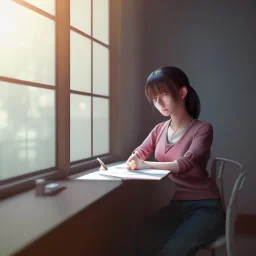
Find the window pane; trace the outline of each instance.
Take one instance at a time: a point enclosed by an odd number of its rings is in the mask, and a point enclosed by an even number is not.
[[[109,94],[109,49],[97,43],[93,43],[93,93],[108,96]]]
[[[53,90],[18,85],[4,82],[0,82],[0,154],[0,179],[4,179],[23,174],[48,168],[55,166],[55,91]]]
[[[70,103],[70,162],[75,161],[91,157],[91,97],[73,94],[71,94]]]
[[[70,20],[71,26],[72,26],[82,31],[87,34],[91,35],[91,0],[71,0],[70,3]]]
[[[55,1],[57,0],[23,0],[45,11],[53,15],[55,15]]]
[[[85,92],[91,92],[91,41],[88,39],[72,31],[71,32],[71,50],[70,55],[71,53],[70,59],[71,57],[70,69],[71,67],[70,76],[70,86],[72,90],[75,90]]]
[[[55,22],[11,1],[0,1],[0,54],[1,58],[0,67],[0,76],[4,76],[24,80],[51,85],[55,85]]]
[[[93,156],[109,153],[109,101],[108,99],[98,98],[94,97],[93,100]]]
[[[106,44],[109,44],[109,0],[93,0],[93,37],[97,39]]]

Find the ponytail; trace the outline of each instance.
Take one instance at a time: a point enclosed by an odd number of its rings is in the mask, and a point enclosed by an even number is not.
[[[188,112],[190,116],[191,116],[195,119],[197,119],[199,117],[201,109],[201,106],[199,97],[197,93],[192,86],[188,85],[187,84],[188,92],[188,93],[185,100],[185,105]]]

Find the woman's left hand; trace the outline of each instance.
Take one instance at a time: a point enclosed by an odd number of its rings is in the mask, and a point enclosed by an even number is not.
[[[127,163],[128,166],[126,167],[130,170],[135,170],[146,169],[150,167],[142,160],[138,158],[135,159]]]

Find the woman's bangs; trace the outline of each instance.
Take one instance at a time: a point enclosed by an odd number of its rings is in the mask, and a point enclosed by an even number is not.
[[[168,85],[168,82],[170,82],[168,78],[164,73],[159,70],[158,70],[151,73],[147,80],[145,88],[145,94],[148,100],[148,101],[152,101],[153,98],[160,94],[165,93],[169,93],[170,91],[170,89]]]
[[[153,98],[160,94],[165,93],[169,93],[170,91],[170,90],[166,83],[158,83],[154,84],[147,84],[145,89],[145,93],[148,100],[148,101],[152,101]]]

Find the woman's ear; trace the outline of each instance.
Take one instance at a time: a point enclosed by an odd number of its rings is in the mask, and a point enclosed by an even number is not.
[[[183,86],[180,90],[180,95],[181,99],[185,99],[185,97],[186,97],[188,92],[188,88],[185,86]]]

